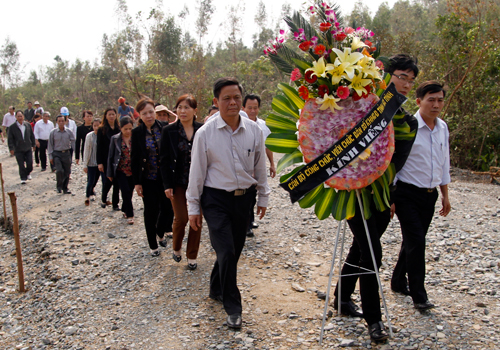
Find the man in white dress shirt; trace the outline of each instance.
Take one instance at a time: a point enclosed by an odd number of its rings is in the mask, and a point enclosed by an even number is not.
[[[2,124],[6,136],[8,136],[8,130],[10,126],[16,122],[15,109],[15,107],[13,106],[9,106],[8,109],[8,113],[5,114],[3,119]],[[2,133],[2,140],[4,140],[4,137]]]
[[[425,280],[425,238],[434,214],[435,206],[438,196],[437,186],[441,187],[442,207],[438,214],[445,217],[450,212],[451,207],[448,195],[448,185],[450,181],[449,132],[446,123],[438,117],[444,105],[445,91],[442,85],[436,81],[428,81],[421,84],[416,91],[416,101],[420,110],[414,115],[418,122],[418,132],[410,153],[404,166],[397,174],[396,190],[394,194],[395,209],[401,225],[404,248],[400,254],[392,279],[401,285],[406,285],[406,274],[408,275],[409,291],[416,309],[423,311],[434,307],[428,298],[424,284]]]
[[[49,137],[50,133],[54,128],[53,122],[49,120],[50,114],[47,110],[43,114],[42,119],[38,121],[35,125],[34,130],[34,134],[36,142],[36,146],[38,147],[40,151],[41,171],[46,171],[47,161],[47,150]]]
[[[221,78],[214,83],[214,105],[220,109],[220,115],[212,117],[196,134],[193,145],[189,181],[187,192],[188,209],[190,225],[195,229],[201,228],[201,210],[208,226],[210,239],[217,256],[211,275],[209,297],[221,301],[228,316],[227,323],[228,327],[238,329],[242,324],[241,316],[242,310],[241,297],[237,284],[237,264],[246,239],[246,230],[249,220],[249,214],[253,198],[258,192],[257,213],[261,218],[265,215],[270,190],[267,183],[264,140],[262,132],[257,124],[239,114],[243,101],[241,85],[234,78]]]
[[[244,97],[243,104],[243,111],[247,114],[249,119],[257,123],[257,124],[261,129],[264,136],[264,141],[271,133],[264,120],[260,119],[258,116],[260,109],[261,100],[259,96],[255,94],[248,94]],[[256,202],[254,198],[254,203],[251,209],[250,223],[247,229],[247,237],[253,237],[254,235],[253,229],[258,227],[258,224],[254,220],[254,207]],[[269,170],[271,178],[274,178],[276,174],[276,169],[274,163],[273,156],[273,152],[266,147],[266,154],[270,164]]]

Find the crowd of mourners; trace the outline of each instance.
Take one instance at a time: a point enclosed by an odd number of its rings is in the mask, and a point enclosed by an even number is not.
[[[188,225],[187,245],[185,251],[188,269],[196,271],[203,217],[207,224],[211,244],[217,255],[210,278],[209,297],[222,303],[228,315],[226,322],[229,328],[241,328],[242,303],[237,283],[237,264],[247,237],[252,237],[257,226],[254,213],[261,219],[265,215],[270,191],[266,177],[276,175],[273,153],[265,147],[265,140],[271,132],[263,120],[258,117],[261,100],[257,94],[244,95],[242,85],[233,78],[220,78],[214,84],[212,105],[204,118],[200,118],[196,99],[190,93],[180,96],[172,110],[146,97],[139,100],[134,109],[122,96],[118,100],[119,108],[109,107],[98,118],[91,110],[83,110],[79,127],[67,107],[60,107],[53,125],[50,112],[43,109],[38,101],[28,104],[24,112],[11,106],[2,123],[11,154],[18,161],[21,184],[25,185],[32,178],[34,150],[36,167],[56,173],[56,192],[69,195],[73,158],[88,176],[83,205],[90,206],[96,199],[96,187],[100,178],[102,191],[98,201],[102,207],[120,211],[128,224],[134,224],[133,193],[142,198],[144,209],[144,225],[151,256],[160,256],[159,246],[167,248],[167,238],[172,236],[172,258],[176,263],[182,260],[182,245]],[[379,213],[372,204],[372,215],[365,223],[359,211],[348,222],[354,238],[342,272],[342,288],[340,296],[335,289],[335,306],[342,314],[365,318],[371,339],[378,342],[387,339],[388,335],[381,320],[380,300],[376,275],[360,273],[360,269],[373,270],[380,266],[382,257],[380,239],[395,211],[401,223],[403,239],[400,255],[391,282],[392,291],[412,296],[416,310],[424,311],[435,307],[428,299],[424,286],[425,272],[425,236],[433,216],[435,203],[438,197],[437,186],[441,189],[443,207],[439,214],[446,216],[451,208],[448,197],[449,169],[448,127],[438,116],[444,104],[445,90],[436,80],[421,83],[416,90],[418,112],[413,116],[402,108],[397,113],[405,116],[393,122],[414,132],[414,139],[396,140],[393,160],[397,173],[391,196],[392,208]],[[407,55],[395,55],[386,69],[399,93],[406,96],[414,86],[418,71],[415,61]],[[363,314],[351,299],[359,275]],[[369,228],[370,235],[366,235],[365,227]],[[369,251],[373,246],[374,259]]]

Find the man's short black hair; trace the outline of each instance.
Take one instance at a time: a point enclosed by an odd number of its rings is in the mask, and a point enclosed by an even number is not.
[[[243,89],[240,83],[234,78],[230,77],[225,77],[227,78],[221,78],[217,79],[214,85],[213,89],[214,97],[218,99],[221,91],[223,87],[234,85],[237,85],[239,89],[241,94],[243,94]]]
[[[31,101],[27,101],[27,104],[33,103]]]
[[[56,118],[56,123],[57,121],[60,117],[65,119],[64,120],[64,121],[68,121],[67,120],[66,116],[61,115],[57,115]]]
[[[445,97],[446,93],[446,91],[443,84],[439,83],[438,81],[432,80],[430,81],[426,81],[419,85],[416,91],[416,97],[421,99],[425,97],[426,94],[431,93],[436,93],[442,91],[443,93],[443,97]]]
[[[219,111],[219,108],[214,105],[213,104],[210,108],[209,106],[208,113],[209,115],[210,113],[210,112],[214,110]]]
[[[246,107],[246,104],[247,100],[257,100],[258,102],[258,106],[260,109],[261,101],[261,100],[259,96],[255,94],[247,94],[244,98],[243,103],[243,107]]]
[[[406,54],[398,54],[389,58],[390,63],[388,67],[385,67],[385,72],[390,73],[388,74],[393,74],[395,70],[400,70],[405,71],[412,70],[416,78],[418,76],[419,70],[417,66],[418,60],[415,58],[413,58]]]

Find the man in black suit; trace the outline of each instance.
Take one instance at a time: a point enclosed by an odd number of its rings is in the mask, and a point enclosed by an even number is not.
[[[23,112],[19,110],[16,114],[16,122],[9,127],[8,134],[8,145],[11,155],[15,155],[19,166],[19,172],[21,179],[21,184],[25,184],[27,180],[31,180],[31,176],[30,174],[33,169],[33,155],[32,151],[35,147],[35,138],[30,124],[24,120],[24,116]]]

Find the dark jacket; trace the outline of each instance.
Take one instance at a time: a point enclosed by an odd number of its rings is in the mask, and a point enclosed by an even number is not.
[[[121,132],[111,137],[110,143],[107,164],[107,172],[106,177],[116,177],[116,171],[120,161],[122,151],[121,150],[122,140],[122,136]]]
[[[32,109],[25,109],[24,113],[25,119],[26,121],[30,122],[32,121],[35,114],[35,109],[31,108]]]
[[[84,147],[86,138],[86,136],[88,133],[93,131],[93,125],[87,126],[83,124],[77,127],[76,144],[75,155],[75,159],[80,159],[80,153],[82,157],[83,158]]]
[[[146,136],[147,128],[144,123],[140,123],[137,127],[132,130],[131,144],[133,145],[131,152],[131,166],[134,185],[142,185],[146,177],[147,169],[146,169],[148,158],[148,151],[146,147]],[[157,120],[155,120],[155,124],[162,130],[162,124]],[[157,143],[161,151],[161,140]],[[161,176],[160,171],[162,170],[158,169],[158,176]]]
[[[391,162],[395,164],[395,169],[396,173],[400,171],[404,165],[409,155],[414,142],[416,137],[416,133],[414,138],[407,140],[395,140],[395,150]],[[401,127],[406,122],[412,131],[418,132],[418,122],[416,118],[412,115],[407,112],[401,107],[395,115],[404,115],[404,117],[400,119],[395,117],[393,121],[395,127]]]
[[[97,133],[97,151],[96,156],[97,164],[103,164],[105,170],[107,169],[108,157],[110,143],[111,137],[119,133],[121,131],[117,126],[113,129],[109,128],[105,133],[104,130],[105,130],[102,126]]]
[[[160,150],[160,164],[163,183],[165,190],[170,188],[174,189],[176,185],[179,176],[181,176],[182,172],[180,168],[182,164],[177,161],[179,158],[178,150],[179,138],[179,131],[181,123],[179,119],[177,122],[170,124],[163,129],[162,134]],[[193,142],[196,133],[199,128],[204,125],[193,120],[193,124],[194,130],[192,138]]]
[[[21,130],[18,125],[17,121],[9,127],[8,134],[8,146],[10,151],[14,151],[16,153],[24,153],[30,151],[35,145],[35,139],[33,131],[31,126],[28,122],[24,121],[23,123],[25,127],[24,139]]]

